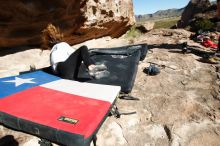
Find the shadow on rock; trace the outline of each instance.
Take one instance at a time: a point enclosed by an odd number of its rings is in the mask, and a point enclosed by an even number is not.
[[[0,57],[7,55],[16,53],[24,51],[33,49],[41,47],[39,46],[19,46],[21,47],[17,47],[5,48],[0,48]]]
[[[216,53],[214,52],[209,52],[201,49],[200,47],[196,46],[187,46],[187,44],[185,43],[181,44],[157,44],[149,45],[148,48],[151,49],[157,48],[168,49],[169,51],[169,52],[173,53],[186,54],[190,53],[198,56],[203,58],[207,58],[214,55]]]
[[[182,44],[151,44],[153,45],[148,45],[148,48],[151,49],[157,48],[170,49],[182,49]]]
[[[0,146],[17,146],[20,144],[13,138],[15,137],[11,135],[7,135],[3,137],[0,139]]]

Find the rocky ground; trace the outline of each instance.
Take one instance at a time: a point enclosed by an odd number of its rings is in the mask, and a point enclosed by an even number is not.
[[[140,99],[139,101],[124,100],[118,99],[116,102],[120,112],[136,112],[135,114],[129,115],[123,115],[118,119],[113,116],[109,117],[104,123],[97,134],[98,138],[97,145],[100,146],[187,146],[220,146],[220,91],[219,87],[220,83],[220,70],[218,65],[203,63],[200,60],[201,56],[198,56],[192,53],[182,54],[180,49],[181,43],[187,41],[190,46],[198,46],[197,49],[204,50],[202,46],[189,40],[190,32],[183,30],[157,29],[136,38],[130,39],[121,38],[115,39],[111,39],[107,37],[95,40],[91,40],[84,43],[90,47],[109,47],[120,46],[130,44],[147,43],[150,49],[146,58],[140,62],[135,82],[131,95]],[[15,75],[20,71],[28,70],[31,64],[39,68],[49,65],[48,59],[49,51],[42,52],[37,48],[14,53],[11,53],[10,50],[2,51],[0,59],[0,77]],[[15,138],[9,137],[7,139],[13,139],[21,146],[38,146],[38,138],[8,129],[4,127],[0,127],[0,138],[11,134]],[[161,70],[160,74],[154,76],[150,76],[144,73],[143,69],[149,66],[149,62],[157,63]],[[211,51],[207,49],[204,51]],[[82,45],[80,44],[74,47]]]

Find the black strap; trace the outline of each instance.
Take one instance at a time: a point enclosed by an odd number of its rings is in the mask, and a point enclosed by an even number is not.
[[[38,143],[41,145],[39,146],[52,146],[52,143],[49,141],[45,139],[40,139]]]
[[[136,110],[135,112],[128,112],[124,113],[126,112],[123,113],[119,112],[118,107],[115,105],[113,105],[112,110],[111,108],[110,115],[116,116],[114,117],[119,118],[122,116],[120,115],[127,115],[136,114]]]
[[[128,94],[120,94],[119,97],[119,99],[130,100],[140,100],[140,99],[132,96]]]
[[[97,140],[97,136],[95,135],[94,134],[92,141],[93,141],[93,145],[96,146],[98,146],[96,144]]]
[[[127,115],[136,114],[138,112],[134,111],[135,112],[132,112],[120,113],[120,115]]]

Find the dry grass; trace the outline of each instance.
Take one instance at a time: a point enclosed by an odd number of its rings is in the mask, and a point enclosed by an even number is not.
[[[171,17],[173,18],[168,18],[160,20],[155,20],[154,30],[155,29],[162,28],[169,28],[173,26],[177,23],[178,20],[180,20],[180,17]]]

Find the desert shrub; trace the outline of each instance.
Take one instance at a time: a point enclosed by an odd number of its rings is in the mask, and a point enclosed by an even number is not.
[[[134,38],[140,36],[141,34],[140,30],[137,29],[136,26],[132,26],[130,30],[126,33],[125,37],[128,38]]]
[[[199,19],[195,21],[192,26],[193,26],[192,29],[193,31],[197,31],[199,30],[208,31],[214,29],[215,25],[215,24],[208,19]]]

